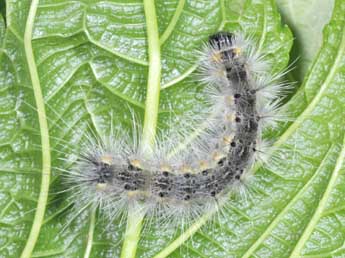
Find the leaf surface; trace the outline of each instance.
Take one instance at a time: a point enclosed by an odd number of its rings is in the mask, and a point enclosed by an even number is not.
[[[345,79],[345,17],[345,1],[337,0],[331,22],[325,29],[323,45],[299,90],[286,105],[295,119],[276,133],[277,158],[268,169],[259,169],[256,173],[252,192],[247,200],[233,199],[218,223],[212,223],[190,235],[189,239],[179,242],[182,233],[152,227],[144,231],[137,253],[138,257],[221,257],[340,257],[345,254],[344,203],[344,133],[345,91],[343,86]],[[145,16],[142,1],[94,1],[88,0],[72,1],[40,0],[34,25],[33,48],[46,108],[52,156],[53,176],[50,188],[49,202],[33,257],[119,257],[125,228],[116,224],[109,225],[97,217],[95,224],[88,208],[75,212],[67,202],[67,195],[58,193],[61,189],[60,169],[68,169],[68,164],[60,159],[76,154],[85,133],[92,129],[101,135],[108,133],[111,127],[132,128],[131,109],[141,119],[144,113],[148,66]],[[7,28],[2,18],[0,22],[0,189],[0,255],[4,257],[19,257],[29,238],[39,193],[42,174],[40,136],[37,111],[24,50],[24,32],[30,5],[28,0],[7,0]],[[274,1],[266,0],[230,1],[170,0],[156,2],[162,57],[162,85],[158,126],[164,130],[168,119],[179,121],[188,112],[195,115],[202,106],[200,102],[202,86],[192,80],[197,60],[195,52],[210,35],[220,29],[232,31],[244,30],[252,36],[259,49],[266,53],[273,66],[272,72],[281,71],[287,65],[293,37],[287,27],[282,24]]]

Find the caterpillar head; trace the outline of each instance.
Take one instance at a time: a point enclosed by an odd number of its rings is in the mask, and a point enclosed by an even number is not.
[[[237,47],[235,43],[236,39],[234,34],[227,32],[222,31],[214,34],[209,37],[209,43],[213,50],[213,52],[211,58],[215,63],[228,63],[233,61],[239,57],[241,53],[241,48]]]

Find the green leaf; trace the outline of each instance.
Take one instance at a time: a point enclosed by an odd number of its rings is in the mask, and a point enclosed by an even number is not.
[[[24,108],[24,101],[33,105],[33,93],[28,75],[24,49],[16,47],[23,42],[23,36],[20,36],[17,27],[9,25],[12,21],[9,16],[7,20],[9,26],[6,31],[4,21],[1,16],[0,27],[0,103],[0,125],[1,129],[0,144],[0,155],[1,159],[0,166],[0,190],[0,200],[1,211],[0,215],[1,223],[0,237],[1,241],[1,256],[8,257],[19,257],[24,246],[33,221],[33,214],[32,209],[36,209],[40,187],[41,155],[35,146],[40,146],[40,139],[38,136],[37,116],[36,111]],[[27,5],[22,5],[24,13]]]
[[[6,4],[7,26],[0,20],[0,241],[0,257],[20,257],[25,246],[35,247],[32,257],[120,257],[125,227],[116,223],[109,225],[87,207],[77,212],[67,203],[66,194],[59,193],[63,187],[59,176],[62,169],[68,169],[68,164],[61,158],[69,157],[78,150],[84,134],[91,129],[100,134],[107,134],[112,126],[131,129],[131,109],[142,121],[145,111],[145,101],[150,59],[147,19],[142,1],[40,0],[35,17],[28,16],[30,5],[35,3],[28,0],[8,0]],[[193,224],[189,231],[175,233],[174,229],[163,231],[154,227],[144,231],[138,247],[137,257],[238,257],[339,257],[345,255],[344,244],[344,166],[345,150],[343,142],[344,130],[345,91],[343,86],[345,78],[345,16],[345,1],[337,0],[331,22],[325,29],[323,46],[298,91],[286,105],[296,119],[276,133],[277,161],[268,169],[258,169],[253,186],[255,190],[247,200],[233,199],[218,223],[212,223],[207,215]],[[191,80],[197,61],[194,50],[200,47],[209,35],[221,29],[233,31],[242,30],[253,36],[254,40],[274,65],[272,72],[280,71],[287,66],[293,35],[281,22],[274,0],[227,0],[223,1],[173,0],[155,2],[162,64],[160,102],[157,127],[165,131],[167,120],[180,121],[186,112],[194,113],[203,107],[200,103],[202,86]],[[42,158],[47,156],[42,140],[46,131],[39,120],[42,116],[48,123],[52,162],[52,177],[44,221],[39,220],[36,208],[43,205],[46,195],[40,181],[48,175],[42,168]],[[32,17],[34,21],[32,40],[34,59],[28,57],[29,40],[23,37]],[[37,95],[38,86],[42,90],[46,115],[40,112],[40,99]],[[40,230],[38,241],[33,237],[32,228]],[[39,76],[39,84],[32,79],[36,68]],[[203,224],[210,225],[199,229]]]
[[[0,0],[0,12],[4,18],[5,14],[6,16],[6,5],[5,0]]]

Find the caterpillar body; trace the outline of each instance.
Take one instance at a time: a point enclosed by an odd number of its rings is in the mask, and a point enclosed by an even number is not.
[[[269,76],[262,55],[257,54],[252,44],[239,35],[226,32],[219,32],[209,37],[205,49],[201,51],[200,72],[199,79],[208,84],[206,92],[209,96],[210,109],[205,112],[214,114],[205,133],[198,137],[183,151],[168,158],[167,150],[171,147],[174,140],[170,140],[169,148],[155,148],[152,155],[143,155],[140,147],[134,147],[128,144],[125,136],[116,137],[112,136],[102,141],[92,141],[81,155],[74,168],[67,177],[70,184],[79,186],[74,188],[73,199],[80,200],[76,195],[82,196],[85,202],[101,205],[112,214],[117,214],[123,211],[128,204],[133,201],[143,203],[155,213],[169,209],[173,209],[173,215],[177,212],[185,214],[200,215],[206,209],[218,207],[218,201],[234,189],[250,172],[256,160],[261,159],[263,142],[261,138],[263,128],[267,125],[271,125],[280,117],[275,115],[279,109],[279,94],[283,92],[288,85],[275,83],[280,76]]]

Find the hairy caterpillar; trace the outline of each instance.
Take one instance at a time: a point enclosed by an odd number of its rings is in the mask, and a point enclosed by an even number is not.
[[[278,96],[284,91],[288,85],[275,83],[280,76],[268,76],[266,64],[250,42],[239,35],[226,32],[219,32],[209,37],[209,41],[201,53],[199,80],[208,84],[205,91],[208,95],[210,108],[204,113],[213,117],[208,120],[207,128],[182,151],[169,156],[169,151],[174,148],[174,138],[157,145],[149,155],[144,154],[140,144],[128,143],[126,134],[107,137],[87,143],[76,164],[67,177],[68,183],[74,186],[72,198],[79,201],[100,205],[113,216],[123,212],[130,202],[143,202],[149,211],[155,214],[175,214],[200,215],[207,209],[218,207],[219,200],[228,195],[250,172],[256,160],[263,159],[265,144],[261,137],[264,128],[275,124],[276,120],[280,120]],[[168,209],[169,213],[163,213]]]

